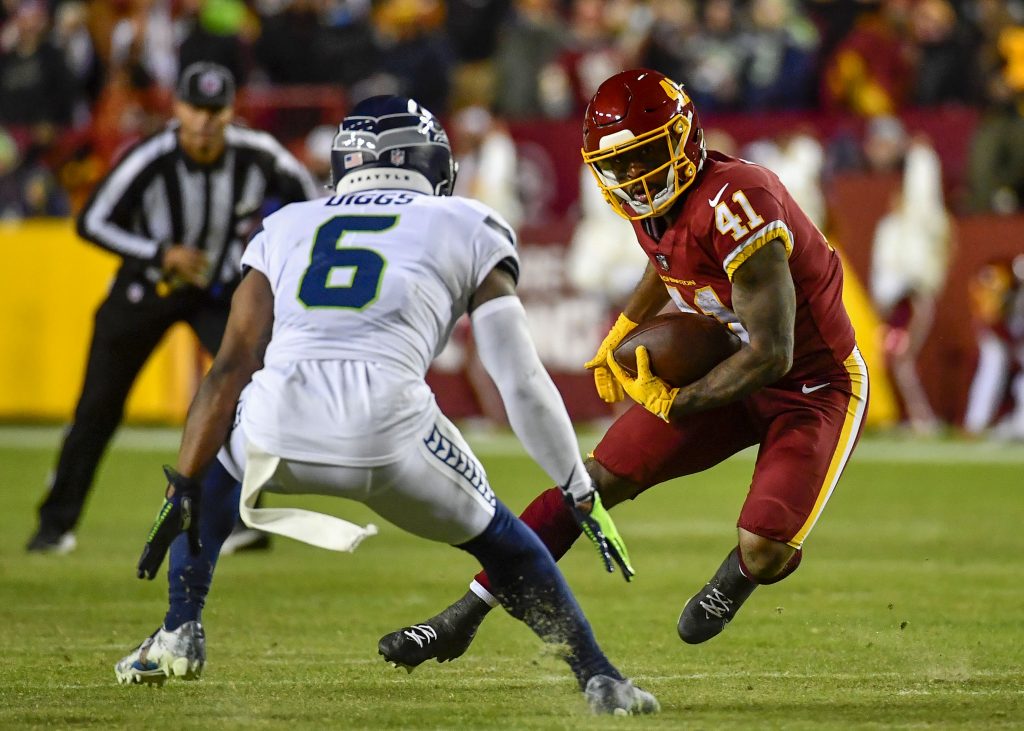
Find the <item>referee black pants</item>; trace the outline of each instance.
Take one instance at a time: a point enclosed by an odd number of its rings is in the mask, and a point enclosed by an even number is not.
[[[108,297],[97,310],[82,392],[60,453],[50,489],[39,509],[40,532],[57,536],[73,528],[79,520],[99,462],[122,417],[128,395],[139,373],[169,328],[177,322],[187,322],[208,352],[215,355],[223,336],[229,310],[230,296],[215,300],[205,292],[191,287],[178,290],[165,297],[158,297],[150,284],[118,277]]]

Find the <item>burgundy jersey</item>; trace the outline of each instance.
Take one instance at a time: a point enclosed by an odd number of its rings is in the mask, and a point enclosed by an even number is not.
[[[775,174],[758,165],[709,150],[700,178],[685,195],[680,214],[672,226],[658,235],[659,218],[633,222],[637,238],[681,311],[698,311],[717,318],[747,343],[748,336],[732,307],[732,276],[745,260],[770,241],[777,239],[784,243],[795,288],[796,302],[793,367],[781,381],[791,383],[824,380],[834,372],[846,373],[843,364],[855,346],[855,333],[842,301],[843,273],[840,258],[810,218],[802,211]]]

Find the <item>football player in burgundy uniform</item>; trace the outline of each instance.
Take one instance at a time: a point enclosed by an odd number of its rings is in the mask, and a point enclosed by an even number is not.
[[[632,224],[650,263],[632,298],[587,367],[593,371],[598,392],[609,403],[628,395],[637,403],[613,424],[586,465],[608,508],[636,496],[653,485],[709,468],[750,445],[760,445],[751,484],[738,519],[738,542],[709,582],[684,606],[677,629],[684,642],[701,643],[721,632],[758,585],[778,582],[793,572],[800,563],[803,543],[825,508],[860,434],[868,401],[868,374],[842,301],[843,273],[839,257],[773,173],[757,165],[705,149],[703,133],[691,101],[682,86],[652,70],[621,71],[600,85],[585,115],[583,156],[609,204]],[[645,348],[638,348],[638,375],[631,379],[609,354],[637,324],[658,314],[671,299],[680,310],[703,312],[727,325],[743,342],[741,349],[691,385],[674,389],[651,373]],[[432,642],[416,647],[401,630],[381,638],[379,651],[411,666],[433,657],[441,661],[462,655],[492,603],[485,575],[478,575],[463,598],[427,622],[438,634]],[[557,558],[566,552],[580,533],[556,487],[539,495],[521,515]],[[628,581],[631,571],[627,558],[619,563]]]

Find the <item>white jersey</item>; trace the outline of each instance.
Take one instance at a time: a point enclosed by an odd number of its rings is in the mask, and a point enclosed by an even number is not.
[[[264,363],[241,398],[241,419],[247,437],[259,447],[281,457],[331,464],[378,465],[395,461],[424,423],[435,416],[436,405],[424,378],[430,362],[442,350],[458,318],[466,312],[471,295],[490,271],[505,259],[518,267],[514,232],[496,212],[480,203],[459,197],[437,197],[409,191],[377,190],[349,194],[289,205],[267,218],[245,252],[241,263],[265,274],[274,293],[274,326]]]

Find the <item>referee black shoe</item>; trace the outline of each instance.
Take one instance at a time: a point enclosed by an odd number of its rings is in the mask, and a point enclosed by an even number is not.
[[[77,546],[77,541],[73,532],[64,532],[54,531],[41,527],[26,544],[26,551],[32,553],[49,553],[57,555],[64,555],[74,551]]]
[[[490,609],[488,604],[471,592],[435,616],[423,622],[396,631],[382,637],[378,643],[378,653],[395,667],[402,667],[411,673],[414,668],[431,658],[439,662],[451,661],[463,655],[472,642],[479,626]]]

